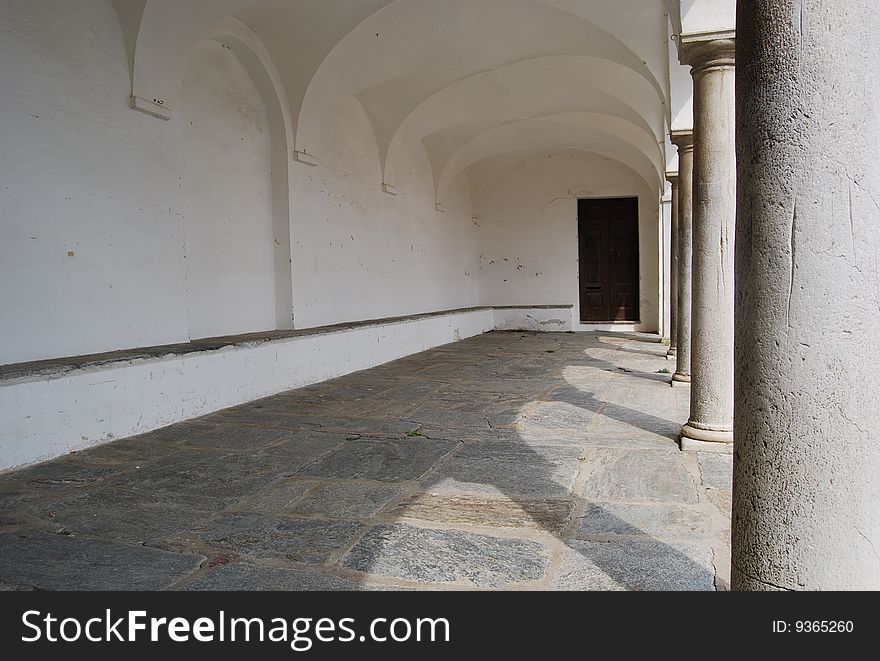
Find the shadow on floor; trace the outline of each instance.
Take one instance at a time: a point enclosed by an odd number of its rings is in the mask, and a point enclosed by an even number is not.
[[[661,540],[618,516],[629,507],[649,516],[654,505],[605,504],[573,492],[585,444],[532,446],[514,428],[518,412],[504,408],[512,401],[521,406],[539,396],[530,380],[566,387],[561,369],[572,364],[618,369],[614,363],[583,358],[583,348],[597,339],[586,334],[554,341],[568,350],[534,359],[550,339],[536,334],[493,334],[429,352],[352,376],[274,397],[0,477],[0,583],[45,589],[160,589],[370,589],[383,585],[462,585],[463,579],[480,589],[522,583],[558,589],[713,589],[714,579],[704,550]],[[660,437],[671,422],[565,388],[560,401],[635,426]],[[489,389],[477,379],[452,388],[462,367],[484,364],[507,370]],[[552,583],[547,581],[550,553],[545,536],[558,539],[563,561]],[[448,424],[436,438],[419,435],[445,419]],[[621,444],[620,452],[665,452]],[[519,522],[520,533],[513,538],[504,518]],[[527,340],[511,358],[514,337]],[[625,375],[643,379],[654,375],[629,371]],[[497,429],[481,424],[492,413]],[[529,376],[518,380],[517,362]],[[690,556],[703,551],[702,564]],[[288,567],[259,565],[283,561]]]

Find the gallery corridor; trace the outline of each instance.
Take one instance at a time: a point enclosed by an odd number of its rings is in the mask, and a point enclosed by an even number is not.
[[[649,335],[495,332],[441,347],[331,381],[285,393],[0,476],[0,585],[4,589],[304,589],[714,590],[728,588],[731,455],[680,451],[675,438],[688,413],[688,388],[671,388],[666,348]]]

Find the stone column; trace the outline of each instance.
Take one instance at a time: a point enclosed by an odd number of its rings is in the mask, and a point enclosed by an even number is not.
[[[694,82],[693,238],[691,333],[691,390],[690,419],[681,431],[682,450],[731,451],[733,436],[733,372],[734,232],[736,208],[736,180],[734,90],[734,41],[733,32],[682,36],[682,57],[690,65]]]
[[[677,352],[677,341],[678,287],[677,283],[678,269],[678,247],[677,243],[678,231],[678,172],[667,172],[666,177],[671,185],[671,224],[670,247],[670,345],[667,355],[667,359],[675,359]]]
[[[678,263],[677,286],[677,314],[676,369],[672,379],[672,386],[688,386],[691,379],[691,332],[692,254],[692,225],[693,141],[693,132],[688,130],[671,132],[671,140],[678,150],[679,161],[678,184],[677,259]]]
[[[880,40],[880,3],[874,0],[740,0],[738,18],[737,140],[739,163],[736,281],[736,384],[732,560],[733,589],[880,590],[880,247]]]

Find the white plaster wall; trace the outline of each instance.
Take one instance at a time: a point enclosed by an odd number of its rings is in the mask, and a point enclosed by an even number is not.
[[[626,166],[594,154],[561,150],[517,153],[487,159],[469,168],[468,175],[472,183],[480,254],[480,302],[496,305],[574,304],[574,328],[585,329],[579,322],[577,212],[577,198],[639,196],[640,301],[641,323],[633,328],[645,331],[657,331],[660,327],[659,206],[659,193]]]
[[[125,44],[110,0],[83,2],[0,0],[0,70],[4,92],[0,124],[0,180],[3,186],[0,210],[0,307],[11,312],[0,317],[0,364],[186,341],[200,337],[269,329],[276,325],[266,119],[256,89],[230,51],[213,41],[195,45],[177,73],[180,90],[169,122],[130,110]],[[292,283],[296,327],[473,306],[477,303],[477,251],[467,182],[463,176],[451,184],[445,214],[435,211],[432,174],[423,148],[417,140],[402,145],[398,197],[383,193],[378,154],[372,129],[361,105],[329,77],[311,92],[319,116],[312,121],[310,149],[321,158],[317,169],[291,162],[290,182]]]
[[[446,214],[434,209],[433,179],[425,152],[419,142],[407,142],[401,156],[400,176],[394,183],[399,195],[383,193],[380,160],[370,124],[361,104],[329,79],[321,79],[309,93],[315,116],[310,118],[311,135],[308,150],[320,159],[317,168],[295,163],[292,179],[291,218],[294,319],[298,329],[334,323],[477,305],[477,249],[467,180],[458,178],[445,202]]]
[[[573,329],[573,309],[566,306],[545,308],[537,307],[524,308],[514,307],[503,307],[495,308],[493,312],[494,326],[495,330],[524,330],[542,332],[567,332]]]
[[[686,34],[691,33],[721,31],[735,29],[736,19],[736,0],[681,0],[681,11],[682,33]]]
[[[681,130],[688,130],[693,128],[693,82],[689,66],[680,64],[679,57],[678,36],[673,31],[674,27],[670,25],[670,34],[668,42],[669,64],[670,105],[669,122],[672,131]],[[667,154],[674,154],[677,162],[677,151],[673,148],[667,148]],[[667,161],[667,169],[677,170],[677,166],[673,169]]]
[[[180,105],[175,114],[175,122],[181,133],[180,148],[182,200],[186,249],[186,284],[190,337],[199,338],[273,329],[276,325],[272,211],[270,188],[270,154],[268,120],[258,92],[244,67],[228,48],[215,41],[202,41],[189,52],[182,67]]]
[[[178,196],[175,127],[127,108],[130,85],[122,33],[110,2],[2,0],[0,4],[0,228],[0,339],[0,364],[185,340],[187,331],[183,260],[183,228]]]

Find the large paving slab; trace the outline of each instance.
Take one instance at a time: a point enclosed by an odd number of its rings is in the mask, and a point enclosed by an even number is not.
[[[535,542],[500,538],[454,530],[426,529],[404,524],[378,525],[361,540],[344,560],[344,566],[359,571],[418,582],[465,582],[481,588],[501,587],[509,583],[537,580],[543,577],[549,562],[549,551]]]
[[[697,503],[698,499],[697,487],[685,464],[685,454],[673,451],[651,450],[644,451],[626,450],[594,449],[589,452],[586,463],[591,472],[580,494],[588,499],[601,501]]]
[[[520,444],[486,442],[466,445],[431,472],[423,482],[423,487],[432,492],[450,494],[467,493],[499,494],[513,497],[540,498],[567,496],[571,494],[580,466],[581,450],[577,448],[549,446],[532,446]]]
[[[520,529],[529,528],[558,532],[567,527],[575,506],[574,501],[559,499],[529,500],[517,500],[509,498],[492,498],[470,495],[449,496],[420,493],[401,503],[390,512],[392,517],[416,519],[435,523],[470,526]]]
[[[319,462],[300,470],[301,475],[343,479],[348,478],[356,478],[392,482],[414,480],[420,477],[456,446],[455,442],[444,440],[428,440],[420,437],[398,440],[381,440],[358,438],[347,442]]]
[[[360,524],[347,522],[329,522],[268,517],[256,515],[231,513],[208,525],[198,534],[208,548],[228,555],[261,559],[272,559],[313,564],[326,562],[333,554],[346,546],[362,528]]]
[[[312,435],[306,438],[293,437],[273,445],[254,449],[250,452],[225,452],[195,449],[187,449],[154,462],[146,468],[119,478],[118,482],[126,485],[130,489],[143,492],[161,492],[166,491],[200,495],[230,502],[239,500],[283,477],[289,476],[330,453],[342,443],[342,439],[326,435],[316,438]]]
[[[0,475],[0,589],[364,590],[369,589],[710,589],[728,579],[731,456],[680,453],[675,435],[688,414],[688,390],[670,388],[665,346],[641,336],[512,332],[487,334],[308,387],[282,393],[128,439],[118,440],[53,461]]]
[[[198,568],[204,557],[190,554],[173,553],[135,545],[128,545],[48,533],[0,533],[0,582],[21,586],[31,586],[43,590],[159,590],[169,587]]]
[[[359,582],[307,569],[290,569],[235,563],[221,566],[195,579],[183,588],[187,591],[355,591],[363,588]]]
[[[350,480],[333,482],[321,482],[314,478],[292,478],[274,484],[238,505],[235,509],[271,515],[279,513],[329,519],[355,520],[374,517],[384,505],[403,491],[402,487],[379,482],[375,483]]]
[[[697,453],[701,476],[704,484],[708,487],[719,489],[732,490],[732,467],[733,455],[724,453],[702,452]]]
[[[231,451],[253,452],[286,438],[287,432],[283,430],[243,426],[232,424],[212,424],[202,423],[201,431],[184,440],[184,446],[208,449],[215,449]]]
[[[570,541],[563,555],[561,565],[554,583],[555,590],[615,590],[714,591],[714,571],[711,563],[712,553],[711,548],[691,545],[665,543],[657,540],[636,540],[629,539],[610,541]]]
[[[70,535],[94,537],[140,544],[158,537],[165,537],[191,528],[222,510],[224,506],[224,501],[200,495],[158,490],[147,494],[127,488],[118,484],[112,484],[87,493],[70,496],[31,508],[28,513],[53,528]]]
[[[705,539],[713,533],[712,513],[710,508],[690,505],[672,504],[589,503],[578,522],[578,537],[610,535],[637,536],[650,536],[656,538],[691,539]]]

